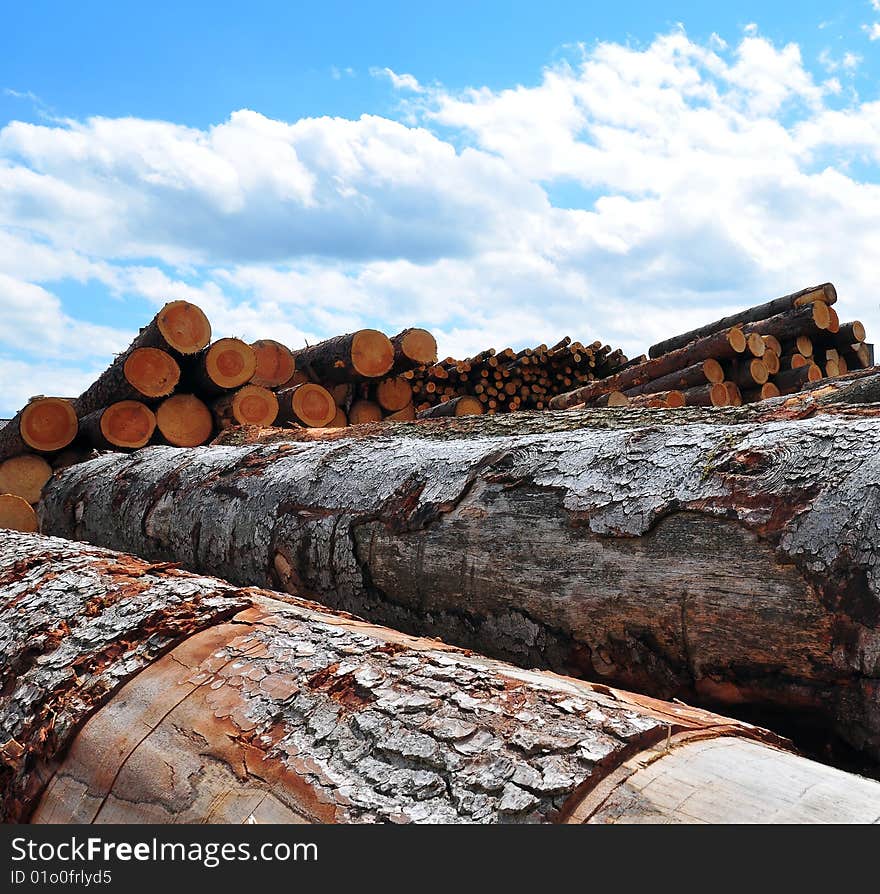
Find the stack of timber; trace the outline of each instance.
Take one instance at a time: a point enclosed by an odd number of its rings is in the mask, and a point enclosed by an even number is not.
[[[735,406],[798,392],[825,378],[844,376],[851,370],[874,367],[873,346],[866,343],[865,327],[858,321],[841,324],[836,311],[837,291],[830,282],[771,300],[650,346],[648,358],[598,382],[591,383],[550,400],[551,409],[565,409],[588,406],[633,406],[663,408],[686,406]]]
[[[7,660],[0,667],[0,821],[7,823],[438,823],[820,822],[875,823],[880,817],[880,783],[813,762],[794,753],[790,743],[761,728],[700,710],[566,677],[522,669],[326,610],[296,596],[232,585],[127,555],[41,535],[0,532],[0,629],[4,630]]]

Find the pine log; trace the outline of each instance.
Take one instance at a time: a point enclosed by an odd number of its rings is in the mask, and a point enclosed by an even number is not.
[[[746,362],[738,362],[734,361],[734,365],[730,379],[736,383],[740,388],[749,389],[762,385],[768,380],[769,374],[768,368],[762,359],[757,358],[753,358]]]
[[[591,402],[590,406],[595,407],[619,407],[628,406],[631,398],[622,392],[616,391],[612,391],[599,396],[596,400]],[[658,405],[662,405],[663,401],[658,400]],[[582,403],[579,408],[584,408]]]
[[[793,339],[805,334],[814,337],[821,337],[829,327],[831,318],[831,308],[821,302],[816,302],[808,306],[774,316],[762,321],[750,324],[743,329],[746,335],[760,334],[772,334],[782,341]]]
[[[284,345],[272,339],[262,339],[249,344],[255,355],[255,371],[250,380],[253,385],[271,389],[280,387],[289,381],[295,371],[295,366],[292,352]]]
[[[187,362],[185,372],[186,384],[189,390],[205,398],[216,397],[247,384],[252,378],[256,370],[257,357],[253,348],[239,338],[223,338],[213,342],[210,346]]]
[[[375,388],[375,400],[385,411],[394,412],[401,410],[412,402],[412,388],[408,380],[399,376],[383,379]]]
[[[337,407],[344,408],[350,404],[353,398],[354,391],[353,386],[349,383],[343,383],[334,386],[328,389],[332,395]]]
[[[723,383],[727,392],[727,406],[742,406],[742,396],[739,388],[735,382],[727,381]]]
[[[781,367],[780,356],[774,351],[768,348],[764,355],[761,359],[769,375],[774,375],[779,372]]]
[[[0,618],[9,659],[0,668],[0,821],[41,823],[516,822],[876,822],[880,784],[793,755],[790,744],[765,730],[700,710],[558,676],[523,670],[327,611],[299,598],[256,589],[243,591],[216,579],[54,538],[8,532],[0,534]]]
[[[198,306],[184,300],[178,300],[166,303],[150,323],[142,329],[122,357],[124,358],[131,352],[142,347],[159,348],[181,358],[198,353],[210,342],[211,326],[206,316]]]
[[[759,357],[764,351],[764,342],[759,338],[760,348],[748,341],[741,329],[733,328],[726,331],[713,334],[657,358],[588,384],[569,392],[555,396],[550,402],[551,409],[566,409],[579,403],[589,403],[601,395],[615,390],[622,391],[635,387],[709,359],[725,359],[744,353],[747,349]]]
[[[837,299],[836,290],[830,282],[825,284],[808,288],[741,311],[721,319],[665,340],[650,347],[648,356],[655,358],[680,348],[693,341],[727,329],[733,326],[759,322],[791,310],[816,302],[821,302],[827,305],[833,304]]]
[[[210,410],[204,402],[193,394],[177,394],[163,401],[159,406],[156,412],[157,427],[161,435],[168,444],[175,447],[194,447],[204,444],[210,439],[213,432],[213,418]]]
[[[707,384],[688,389],[684,393],[685,406],[707,406],[722,407],[728,405],[728,393],[725,385],[722,381],[721,383]]]
[[[390,340],[381,332],[371,329],[363,329],[353,333],[338,336],[294,352],[296,368],[325,385],[382,378],[390,372],[394,364],[395,350]]]
[[[777,356],[781,356],[783,352],[782,344],[774,335],[763,335],[762,338],[768,351],[773,351]]]
[[[331,428],[345,428],[348,424],[348,420],[345,411],[338,407],[337,407],[335,416],[326,427]]]
[[[172,395],[180,380],[181,372],[179,364],[166,350],[154,347],[132,347],[123,354],[118,356],[107,370],[82,394],[73,402],[77,416],[81,419],[116,402],[127,400],[153,400]]]
[[[748,390],[742,393],[742,400],[746,403],[759,402],[774,397],[779,397],[780,393],[779,388],[772,382],[766,382],[759,388]]]
[[[433,364],[437,362],[437,345],[434,336],[428,330],[417,328],[408,328],[394,336],[390,340],[394,350],[394,369],[400,371],[422,365]]]
[[[774,382],[777,386],[781,394],[789,394],[798,391],[805,385],[823,378],[823,373],[820,367],[814,363],[809,363],[804,366],[782,371],[774,377]]]
[[[412,402],[405,407],[386,416],[386,419],[393,421],[413,421],[416,417],[416,413]]]
[[[880,755],[880,582],[877,572],[880,462],[880,421],[871,409],[796,418],[779,398],[758,408],[600,411],[480,417],[273,434],[280,442],[189,451],[149,448],[134,455],[110,454],[63,471],[47,483],[40,506],[42,530],[216,573],[237,583],[305,589],[312,597],[379,623],[443,639],[521,663],[596,678],[659,695],[816,714],[858,748]]]
[[[812,356],[806,356],[798,352],[794,352],[783,355],[780,359],[780,370],[796,369],[812,364]]]
[[[63,449],[73,442],[78,430],[77,417],[71,402],[62,398],[46,397],[39,397],[31,400],[26,407],[0,429],[0,461],[32,451],[47,454],[56,452]]]
[[[628,396],[672,390],[686,390],[690,388],[701,386],[707,383],[714,384],[724,381],[724,371],[722,366],[717,360],[710,358],[681,370],[677,370],[646,383],[629,389],[625,392]]]
[[[840,327],[840,321],[837,313],[835,309],[831,307],[828,308],[829,316],[829,321],[826,328],[828,332],[835,336],[838,332]]]
[[[39,527],[38,517],[29,501],[18,495],[7,493],[0,493],[0,531],[7,530],[23,532],[36,532]],[[5,662],[6,657],[4,653],[3,657]]]
[[[267,388],[253,384],[248,384],[233,392],[220,397],[210,405],[218,429],[224,429],[237,425],[257,425],[261,427],[269,427],[275,423],[279,412],[279,403],[275,394]]]
[[[804,356],[808,357],[812,357],[814,350],[813,342],[811,338],[805,335],[800,335],[795,340],[795,349]]]
[[[461,396],[440,403],[417,414],[419,419],[433,419],[445,417],[458,417],[468,415],[481,415],[484,410],[479,400],[469,396]]]
[[[277,392],[279,408],[277,419],[281,423],[298,423],[308,427],[320,428],[329,424],[335,417],[338,409],[329,391],[322,386],[312,383],[305,383]]]
[[[637,395],[627,399],[627,406],[634,407],[665,408],[667,409],[685,406],[686,402],[685,393],[679,390],[671,390],[667,391]],[[609,403],[609,406],[614,406],[614,404]]]
[[[150,442],[156,427],[156,417],[152,410],[144,404],[133,400],[124,400],[112,404],[106,408],[97,410],[81,419],[79,431],[82,442],[97,450],[129,450],[140,449]]]
[[[0,463],[0,493],[10,494],[18,496],[33,504],[39,501],[42,489],[52,474],[52,468],[45,458],[36,454],[26,453],[9,459]]]
[[[380,422],[384,417],[381,406],[373,401],[367,400],[360,400],[354,402],[349,409],[348,418],[350,424],[355,425],[372,422]]]

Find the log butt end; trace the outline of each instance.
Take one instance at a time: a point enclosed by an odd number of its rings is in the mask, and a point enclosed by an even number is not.
[[[211,341],[211,326],[204,312],[198,307],[190,302],[179,300],[167,303],[157,315],[157,325],[161,334],[170,347],[182,354],[187,355],[199,352]]]
[[[371,329],[364,329],[355,333],[352,339],[351,350],[351,360],[352,366],[357,373],[365,378],[378,378],[387,374],[392,368],[394,361],[394,348],[389,338],[379,331]]]
[[[279,404],[276,395],[265,387],[250,384],[243,387],[236,392],[232,400],[232,412],[235,419],[242,425],[257,425],[261,427],[269,427],[273,425],[279,413]]]
[[[213,417],[207,406],[195,395],[187,394],[179,394],[166,399],[159,407],[156,413],[157,425],[162,435],[169,444],[180,447],[192,447],[201,445],[210,439],[213,429]]]
[[[284,345],[272,339],[262,339],[249,344],[255,353],[256,363],[255,371],[250,381],[254,385],[269,388],[279,387],[290,380],[295,371],[295,364],[292,352]]]
[[[148,444],[156,428],[156,416],[147,406],[140,402],[128,400],[115,403],[106,408],[100,417],[100,429],[103,436],[109,443],[117,447],[127,449],[138,449]]]
[[[20,423],[20,433],[26,444],[35,450],[42,452],[53,452],[66,448],[74,439],[78,431],[78,420],[71,402],[60,398],[38,398],[30,403],[22,412]]]
[[[312,383],[305,383],[296,387],[292,395],[291,404],[293,413],[306,427],[319,428],[324,427],[335,418],[337,407],[332,394],[322,386]]]
[[[0,493],[15,495],[33,504],[39,501],[43,487],[52,475],[52,468],[43,457],[33,454],[22,454],[0,463]]]
[[[169,353],[157,348],[146,347],[135,349],[126,360],[123,368],[125,379],[137,391],[147,397],[163,397],[172,394],[179,382],[181,373],[179,365]]]
[[[349,423],[353,425],[370,422],[378,422],[384,419],[381,407],[375,402],[367,400],[361,400],[352,404],[348,415]]]
[[[419,328],[411,328],[404,333],[399,341],[399,347],[404,356],[413,362],[419,364],[431,364],[437,362],[437,343],[433,335],[427,330]]]
[[[236,338],[223,338],[213,343],[208,350],[205,359],[205,371],[210,380],[219,387],[225,389],[234,389],[242,386],[250,381],[256,370],[256,355],[251,346]]]
[[[39,526],[37,517],[33,508],[27,500],[18,495],[2,493],[0,497],[0,528],[30,533],[37,533]]]

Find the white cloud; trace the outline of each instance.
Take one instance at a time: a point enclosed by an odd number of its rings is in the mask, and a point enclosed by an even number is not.
[[[869,40],[874,41],[880,39],[880,22],[875,22],[869,25],[866,24],[861,27],[867,33]]]
[[[443,355],[558,339],[564,332],[584,341],[603,339],[635,354],[656,339],[752,302],[830,278],[839,285],[841,313],[880,333],[873,260],[880,233],[880,103],[845,97],[837,77],[817,82],[795,44],[777,46],[751,29],[733,46],[716,36],[699,44],[678,28],[642,48],[606,42],[582,48],[580,60],[547,68],[534,85],[448,91],[387,70],[381,75],[409,94],[410,125],[374,115],[280,121],[244,109],[208,129],[195,129],[159,121],[96,118],[35,126],[14,121],[0,131],[0,311],[22,343],[46,335],[53,374],[6,340],[0,354],[30,391],[45,391],[69,365],[88,372],[132,334],[77,321],[55,294],[53,282],[72,279],[93,289],[113,320],[113,296],[139,299],[152,308],[175,296],[203,304],[218,335],[274,336],[296,346],[367,324],[393,331],[421,322],[436,331]],[[826,54],[821,62],[841,79],[859,64],[857,55]],[[9,385],[1,399],[21,392]]]
[[[388,67],[371,69],[371,74],[376,77],[384,77],[390,80],[393,87],[398,90],[403,90],[418,93],[422,93],[426,90],[413,75],[406,73],[398,74]]]

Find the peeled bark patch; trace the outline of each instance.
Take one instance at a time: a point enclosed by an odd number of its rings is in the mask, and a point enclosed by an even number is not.
[[[618,683],[667,697],[675,695],[813,713],[858,747],[880,754],[880,569],[877,537],[880,423],[869,408],[799,419],[765,418],[805,412],[778,405],[757,410],[612,411],[493,419],[478,417],[318,433],[285,443],[184,452],[155,448],[130,457],[108,456],[66,471],[49,485],[41,507],[44,530],[205,569],[239,583],[280,586],[394,627],[443,638],[499,657]]]

